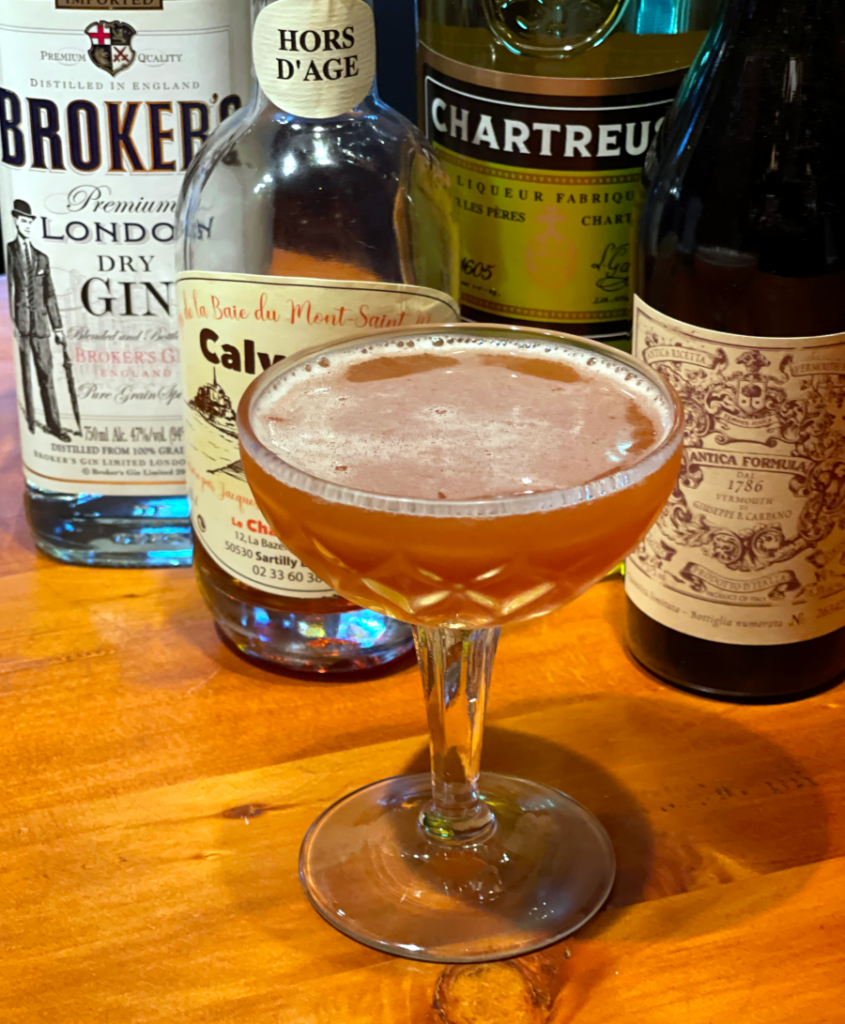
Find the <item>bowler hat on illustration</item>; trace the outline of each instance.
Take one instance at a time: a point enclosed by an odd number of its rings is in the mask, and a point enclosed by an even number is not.
[[[13,204],[12,213],[13,218],[21,216],[34,219],[31,207],[29,203],[23,200],[16,199]]]

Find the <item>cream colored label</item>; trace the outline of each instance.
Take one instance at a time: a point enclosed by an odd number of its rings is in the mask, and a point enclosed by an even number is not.
[[[308,118],[331,118],[356,107],[370,93],[376,70],[375,31],[373,13],[365,0],[277,0],[259,14],[254,28],[253,53],[256,75],[263,90],[272,102],[288,113]]]
[[[766,645],[796,642],[824,635],[845,626],[845,418],[841,407],[845,390],[845,334],[811,338],[752,338],[695,328],[659,313],[637,297],[634,309],[633,337],[635,354],[662,373],[681,392],[686,408],[685,451],[678,484],[655,527],[627,561],[626,592],[634,604],[653,619],[690,636],[742,645]]]
[[[267,592],[302,598],[328,595],[333,592],[279,542],[258,509],[243,472],[237,439],[236,412],[241,395],[259,372],[305,348],[384,328],[448,322],[458,319],[457,305],[450,297],[435,290],[404,285],[188,272],[179,275],[177,283],[185,410],[185,440],[192,521],[199,540],[219,566],[239,580]]]

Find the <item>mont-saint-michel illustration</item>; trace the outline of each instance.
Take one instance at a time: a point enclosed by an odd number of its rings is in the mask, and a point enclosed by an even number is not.
[[[238,436],[235,410],[229,397],[216,378],[216,370],[214,370],[212,382],[199,387],[194,397],[188,403],[188,408],[197,416],[214,429],[216,435],[207,435],[207,443],[203,446],[210,462],[209,472],[213,474],[222,473],[245,482],[246,478],[238,452],[237,441]]]

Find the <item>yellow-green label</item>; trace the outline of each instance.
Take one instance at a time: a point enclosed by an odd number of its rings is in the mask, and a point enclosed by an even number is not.
[[[544,81],[516,75],[501,76],[503,89],[480,83],[475,69],[425,50],[421,85],[426,130],[450,176],[452,200],[461,235],[461,296],[463,312],[467,318],[541,325],[608,339],[626,334],[629,326],[629,268],[632,225],[637,188],[647,147],[656,135],[678,83],[661,77],[597,83],[592,93],[583,80],[574,81],[571,94],[562,94],[562,80],[549,80],[550,95],[526,90]]]
[[[627,317],[629,298],[629,247],[635,187],[641,171],[595,173],[584,175],[523,171],[495,164],[469,161],[437,145],[438,154],[450,173],[452,193],[461,233],[461,298],[464,306],[497,316],[552,325],[575,324],[579,326],[612,325]]]

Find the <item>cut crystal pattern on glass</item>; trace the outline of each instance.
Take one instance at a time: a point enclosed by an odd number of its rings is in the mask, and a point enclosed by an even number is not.
[[[413,624],[430,737],[431,775],[387,779],[349,794],[322,814],[307,833],[300,855],[300,875],[312,905],[336,928],[372,947],[415,959],[438,962],[473,962],[522,955],[560,939],[589,920],[606,900],[615,874],[614,852],[602,825],[565,793],[536,783],[480,772],[482,737],[489,685],[501,626],[562,606],[597,580],[639,542],[658,515],[676,480],[681,450],[682,410],[670,385],[632,359],[595,343],[540,331],[473,325],[470,341],[467,328],[423,328],[340,343],[322,349],[325,367],[340,366],[316,385],[315,367],[297,359],[269,371],[249,388],[238,408],[242,458],[255,498],[283,540],[346,597]],[[412,342],[417,349],[454,344],[442,370],[456,374],[458,345],[488,345],[490,365],[513,359],[509,346],[526,356],[536,377],[581,386],[604,372],[604,383],[619,377],[641,418],[621,417],[642,431],[642,448],[622,469],[614,461],[605,474],[541,493],[509,491],[500,497],[458,500],[406,497],[343,486],[297,465],[277,435],[271,440],[260,420],[268,409],[297,425],[289,385],[302,365],[306,373],[300,394],[310,406],[314,395],[348,396],[340,377],[355,384],[432,372],[432,364],[398,367],[389,360]],[[585,375],[563,372],[557,360],[572,348]],[[342,444],[344,474],[352,466],[350,432],[333,434]],[[523,401],[527,385],[508,362],[508,384]],[[378,470],[389,464],[395,485],[395,467],[386,448],[379,447]],[[636,429],[625,427],[626,452],[634,449]],[[375,429],[369,422],[365,456],[371,457]],[[440,402],[445,386],[426,385]],[[471,462],[465,441],[454,447]],[[468,463],[459,463],[459,475],[465,482]]]

